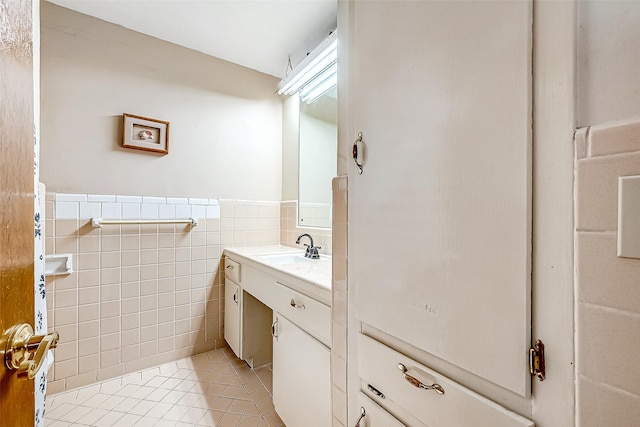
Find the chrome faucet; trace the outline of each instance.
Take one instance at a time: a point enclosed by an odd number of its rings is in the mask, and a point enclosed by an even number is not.
[[[304,244],[305,247],[306,245],[305,256],[306,258],[315,259],[319,259],[320,257],[318,250],[322,248],[314,246],[313,239],[309,234],[305,233],[300,235],[299,235],[296,241],[296,244],[300,244],[301,238],[306,237],[308,237],[310,241],[310,244]]]

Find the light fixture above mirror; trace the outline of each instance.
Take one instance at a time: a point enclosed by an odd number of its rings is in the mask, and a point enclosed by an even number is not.
[[[283,95],[292,95],[299,92],[301,100],[307,103],[311,103],[322,95],[336,86],[337,82],[337,32],[334,31],[315,49],[310,53],[293,69],[291,73],[284,78],[278,85],[278,94]]]

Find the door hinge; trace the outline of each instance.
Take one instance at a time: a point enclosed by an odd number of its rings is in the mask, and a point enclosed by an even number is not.
[[[545,370],[544,343],[540,340],[537,340],[533,348],[529,349],[529,357],[530,373],[538,378],[538,380],[543,381],[546,375]]]

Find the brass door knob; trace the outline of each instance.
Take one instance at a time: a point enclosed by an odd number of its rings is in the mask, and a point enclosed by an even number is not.
[[[59,336],[57,332],[41,335],[35,335],[32,327],[27,323],[15,325],[6,331],[2,339],[4,343],[4,360],[6,367],[10,370],[17,370],[20,378],[26,374],[29,379],[33,379],[43,363],[46,357],[48,350],[57,347]]]

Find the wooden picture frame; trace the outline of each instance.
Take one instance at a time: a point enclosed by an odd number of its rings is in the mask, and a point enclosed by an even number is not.
[[[125,113],[123,116],[123,147],[157,153],[168,154],[169,146],[169,122]]]

